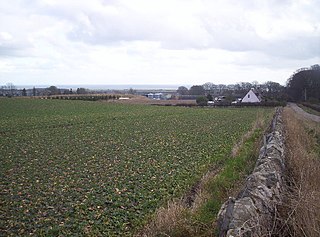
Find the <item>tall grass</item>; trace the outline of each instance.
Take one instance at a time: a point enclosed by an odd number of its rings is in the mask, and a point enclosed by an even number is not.
[[[297,115],[291,109],[287,108],[284,111],[284,119],[286,130],[287,166],[288,191],[285,195],[285,202],[283,206],[279,208],[278,227],[274,235],[279,236],[301,236],[316,237],[320,236],[320,186],[319,182],[320,178],[320,159],[319,155],[320,137],[320,125],[313,122],[307,121]]]

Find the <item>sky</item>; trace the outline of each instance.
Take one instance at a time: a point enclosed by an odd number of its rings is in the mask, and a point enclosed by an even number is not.
[[[256,81],[260,83],[272,81],[285,85],[287,79],[298,69],[320,63],[320,0],[104,0],[13,0],[9,1],[1,0],[0,5],[0,86],[10,82],[16,85],[52,85],[97,84],[117,85],[122,84],[151,84],[199,85],[209,82],[216,84],[231,84]]]

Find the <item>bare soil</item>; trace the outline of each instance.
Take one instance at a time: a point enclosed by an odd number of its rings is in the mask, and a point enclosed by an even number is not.
[[[144,96],[132,96],[127,98],[130,98],[128,99],[112,101],[108,101],[113,103],[130,104],[137,104],[156,105],[185,105],[196,104],[196,101],[194,100],[158,100],[150,99]],[[125,95],[124,97],[126,97]]]

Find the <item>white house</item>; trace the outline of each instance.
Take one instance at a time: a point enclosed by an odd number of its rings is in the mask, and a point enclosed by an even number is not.
[[[252,88],[243,98],[242,101],[242,103],[257,103],[261,102],[261,99],[258,93]]]

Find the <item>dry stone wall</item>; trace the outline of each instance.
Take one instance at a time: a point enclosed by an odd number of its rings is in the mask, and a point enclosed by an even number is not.
[[[264,138],[264,145],[261,147],[258,159],[253,172],[247,179],[245,186],[236,198],[230,197],[228,201],[223,204],[218,215],[219,237],[261,236],[268,236],[274,225],[274,217],[277,205],[281,204],[281,194],[284,190],[284,179],[283,175],[285,166],[284,161],[284,143],[283,124],[281,115],[283,110],[279,108],[276,112],[271,125],[271,131]]]

